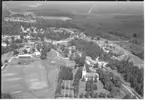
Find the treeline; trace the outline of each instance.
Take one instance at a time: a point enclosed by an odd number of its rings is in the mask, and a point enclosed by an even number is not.
[[[1,93],[1,99],[15,99],[15,98],[12,94],[8,93]]]
[[[78,68],[78,69],[74,77],[73,83],[74,89],[74,97],[77,98],[78,97],[79,89],[79,83],[82,76],[82,68]]]
[[[45,8],[47,9],[41,9],[33,10],[29,10],[27,11],[31,11],[37,16],[49,16],[47,17],[51,16],[62,17],[72,17],[75,15],[69,12],[59,10],[53,9],[49,9]]]
[[[64,66],[60,66],[60,69],[57,82],[57,87],[55,93],[55,98],[61,97],[63,95],[61,93],[62,85],[61,85],[63,80],[73,80],[73,75],[72,68]]]
[[[121,86],[121,81],[118,77],[114,76],[114,74],[110,72],[107,72],[101,69],[98,69],[97,71],[100,77],[99,78],[102,83],[103,83],[104,87],[104,89],[108,90],[110,92],[107,96],[107,97],[111,98],[115,98],[113,97],[120,95],[120,89],[119,89]]]
[[[87,56],[89,56],[93,59],[95,59],[99,56],[104,59],[106,58],[104,57],[108,57],[107,56],[101,48],[96,44],[92,42],[88,42],[84,40],[80,39],[75,39],[71,41],[70,42],[71,45],[75,45],[77,50],[81,51],[85,51]],[[94,49],[89,49],[92,48]]]
[[[129,62],[129,60],[124,60],[120,61],[116,60],[112,62],[112,64],[111,62],[109,66],[112,68],[113,66],[113,68],[115,67],[119,73],[121,73],[124,78],[125,81],[130,82],[132,88],[134,88],[138,94],[141,94],[139,95],[143,96],[143,90],[144,86],[143,84],[144,76],[144,72],[143,68],[139,68],[136,66],[134,66],[132,62]]]
[[[143,60],[144,60],[144,51],[137,53],[135,52],[133,52],[131,53],[137,56]]]
[[[6,47],[1,47],[1,54],[5,54],[12,51],[16,51],[15,50],[20,48],[24,46],[22,44],[18,44],[12,43],[8,46]]]
[[[21,24],[17,22],[6,22],[3,26],[2,30],[2,34],[5,35],[19,35],[20,33],[21,28],[20,27]]]

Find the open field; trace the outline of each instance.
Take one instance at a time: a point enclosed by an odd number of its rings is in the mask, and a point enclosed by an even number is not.
[[[1,88],[2,86],[2,92],[6,92],[14,94],[16,97],[29,98],[54,98],[54,93],[56,88],[57,82],[57,77],[59,72],[59,68],[61,65],[65,65],[70,62],[69,61],[69,60],[59,58],[58,60],[57,55],[52,49],[48,54],[48,58],[45,60],[38,60],[28,65],[27,65],[9,64],[6,69],[2,72],[2,83]],[[56,63],[52,63],[53,60]],[[14,59],[12,61],[16,60],[18,59]]]

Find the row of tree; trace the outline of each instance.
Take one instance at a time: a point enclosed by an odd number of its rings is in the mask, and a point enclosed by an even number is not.
[[[63,90],[64,86],[62,85],[62,81],[65,80],[73,80],[73,75],[72,68],[64,66],[60,66],[60,69],[57,82],[57,87],[55,93],[55,98],[61,97],[62,96],[61,91],[62,88]]]
[[[118,96],[120,92],[119,89],[121,86],[121,81],[118,77],[114,76],[114,74],[110,72],[107,72],[101,69],[98,69],[97,71],[99,74],[99,78],[103,84],[104,85],[104,89],[108,90],[110,92],[110,96],[113,97],[117,96],[117,94]]]
[[[111,67],[112,66],[116,68],[119,73],[121,73],[124,78],[125,81],[130,82],[132,88],[134,88],[138,94],[139,93],[142,97],[143,95],[143,87],[144,87],[143,83],[144,75],[143,68],[139,68],[136,66],[134,66],[132,62],[129,62],[129,59],[127,60],[117,61],[119,60],[112,61],[109,66]]]
[[[15,99],[15,98],[12,94],[8,93],[1,93],[1,99]]]
[[[82,68],[80,66],[77,70],[77,71],[74,76],[73,84],[74,88],[74,97],[77,98],[78,97],[79,89],[79,83],[82,76]]]

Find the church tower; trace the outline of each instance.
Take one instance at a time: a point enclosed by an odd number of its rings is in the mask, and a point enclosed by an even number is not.
[[[86,66],[85,63],[82,71],[82,80],[84,78],[86,81],[86,74],[87,74],[86,70]]]

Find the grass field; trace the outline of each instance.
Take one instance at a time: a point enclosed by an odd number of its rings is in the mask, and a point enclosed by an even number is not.
[[[55,52],[52,50],[48,53],[48,58],[45,60],[38,60],[28,65],[27,65],[9,64],[7,68],[2,72],[2,82],[1,86],[2,88],[2,92],[6,92],[14,94],[17,98],[54,98],[54,93],[56,88],[57,82],[56,82],[59,71],[59,67],[62,65],[64,65],[69,62],[72,62],[67,59],[62,59],[60,58],[58,59]],[[54,63],[50,62],[52,61],[56,62]],[[15,59],[11,61],[18,60],[16,59]]]

